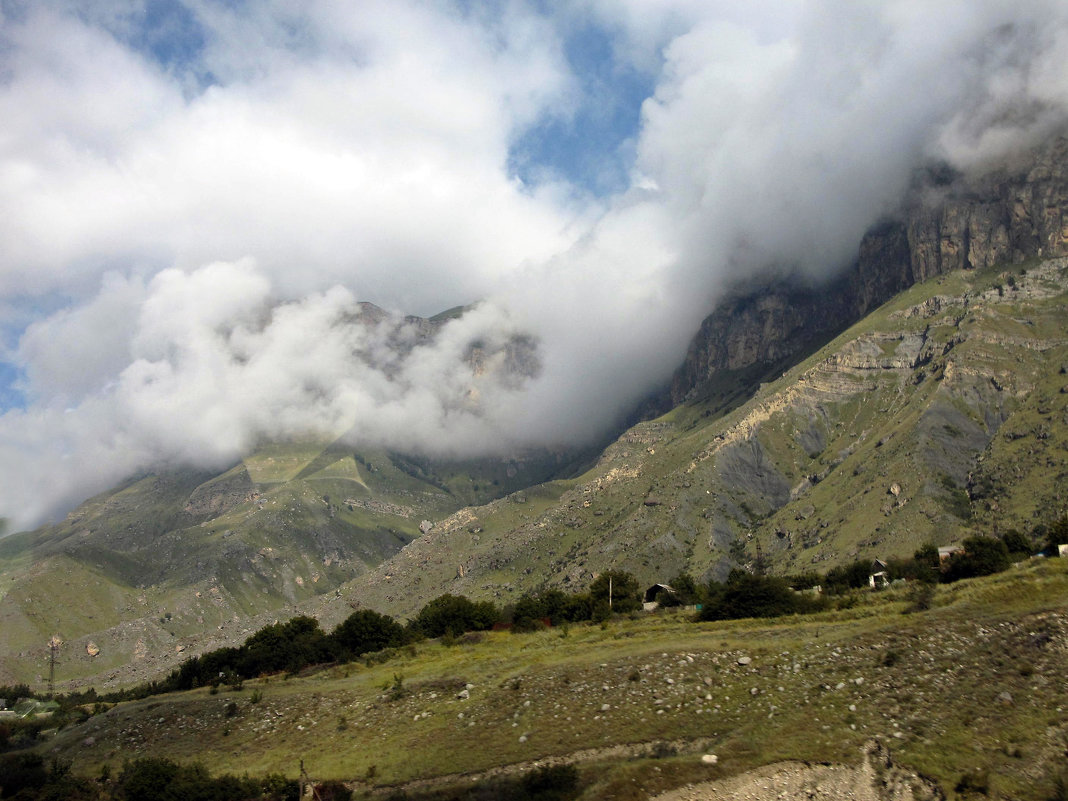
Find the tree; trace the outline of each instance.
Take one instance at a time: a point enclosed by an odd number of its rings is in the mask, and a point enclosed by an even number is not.
[[[982,536],[966,538],[962,543],[965,552],[953,555],[944,574],[946,581],[950,582],[965,578],[988,575],[1003,571],[1010,566],[1009,552],[1003,540]]]
[[[1001,537],[1011,557],[1018,557],[1014,561],[1030,556],[1032,551],[1032,545],[1025,535],[1016,529],[1010,529]]]
[[[710,600],[700,613],[700,620],[734,619],[750,617],[774,617],[808,610],[815,605],[806,598],[794,592],[783,578],[754,575],[735,569],[730,575],[726,584],[710,593]]]
[[[825,584],[829,592],[836,593],[845,592],[849,589],[862,588],[868,586],[871,569],[871,561],[856,561],[847,566],[840,566],[832,569],[826,574]]]
[[[378,613],[372,610],[357,610],[336,627],[330,636],[338,651],[342,656],[349,658],[403,644],[405,640],[405,629],[392,618]]]
[[[614,613],[626,613],[641,608],[641,598],[639,585],[635,577],[628,572],[612,570],[601,574],[590,586],[590,594],[595,607],[599,604],[606,604]]]
[[[700,590],[696,582],[689,573],[681,573],[669,582],[669,586],[674,590],[674,594],[666,593],[659,593],[658,600],[662,606],[693,605],[700,602]]]
[[[500,616],[499,610],[490,602],[474,603],[465,597],[445,594],[427,603],[411,622],[411,628],[426,637],[440,637],[447,634],[455,636],[468,631],[480,631],[490,629]]]
[[[1068,544],[1068,514],[1066,514],[1050,526],[1047,533],[1047,546],[1054,556],[1057,552],[1057,546],[1063,544]]]
[[[295,671],[311,664],[318,664],[332,661],[334,657],[330,641],[320,627],[316,619],[306,616],[297,616],[285,622],[267,626],[259,630],[245,641],[238,659],[238,672],[242,677],[249,678],[265,673],[284,670]]]

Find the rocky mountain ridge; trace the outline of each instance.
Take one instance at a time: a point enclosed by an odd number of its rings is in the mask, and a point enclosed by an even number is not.
[[[1016,264],[1028,259],[1068,255],[1068,137],[1060,136],[1001,167],[974,177],[935,167],[919,173],[897,214],[874,227],[861,241],[857,259],[843,275],[822,286],[795,276],[737,287],[702,324],[671,384],[672,405],[697,398],[720,373],[758,365],[784,365],[808,352],[911,285],[956,270]]]

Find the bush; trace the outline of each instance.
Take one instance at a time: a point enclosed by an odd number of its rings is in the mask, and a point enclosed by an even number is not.
[[[968,793],[985,795],[989,794],[990,788],[989,773],[985,770],[968,771],[962,775],[955,786],[955,791],[959,794],[966,794]]]
[[[1002,536],[1002,540],[1006,547],[1011,557],[1015,557],[1013,561],[1018,561],[1031,555],[1032,551],[1032,545],[1025,535],[1016,529],[1011,529]]]
[[[1068,544],[1068,515],[1062,515],[1061,518],[1051,525],[1047,530],[1047,546],[1055,556],[1057,550],[1057,546],[1061,544]]]
[[[328,781],[319,784],[314,787],[314,797],[323,801],[350,801],[354,792],[347,788],[342,782],[336,781]]]
[[[166,758],[145,757],[126,763],[117,782],[117,797],[126,801],[173,801],[178,798],[184,801],[239,801],[266,797],[293,798],[293,794],[266,795],[273,790],[251,779],[225,775],[213,778],[203,766],[198,764],[180,765]],[[285,780],[278,782],[278,777],[273,777],[270,786],[286,788]]]
[[[966,538],[963,543],[964,551],[951,557],[944,573],[944,578],[948,583],[961,579],[994,574],[1007,569],[1010,564],[1008,549],[1002,540],[981,536]]]
[[[389,647],[395,647],[406,643],[405,629],[391,617],[369,610],[357,610],[333,630],[330,636],[337,653],[349,659]]]
[[[578,773],[574,765],[557,765],[538,768],[522,777],[521,786],[523,793],[526,798],[542,801],[565,801],[576,797],[579,790]]]
[[[590,593],[595,611],[599,602],[610,608],[612,612],[624,614],[641,608],[642,603],[640,587],[634,576],[626,572],[612,570],[601,574],[590,586]]]
[[[708,589],[708,600],[699,614],[699,620],[716,620],[752,617],[771,617],[802,612],[813,611],[822,607],[821,601],[794,593],[783,578],[753,575],[739,570],[733,570],[724,586],[712,582]]]
[[[455,637],[468,631],[489,630],[500,617],[499,610],[490,602],[473,602],[465,597],[445,594],[431,601],[423,607],[410,624],[414,630],[426,637],[432,638],[450,634]]]

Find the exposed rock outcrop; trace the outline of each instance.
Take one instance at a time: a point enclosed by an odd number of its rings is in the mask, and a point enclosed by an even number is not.
[[[759,365],[773,368],[814,348],[902,290],[931,277],[956,270],[1022,262],[1030,258],[1068,255],[1068,138],[1060,136],[1016,162],[977,176],[959,175],[945,169],[932,169],[919,176],[897,215],[870,230],[860,244],[857,260],[845,274],[824,286],[814,286],[797,277],[769,279],[762,284],[739,285],[702,324],[672,382],[671,399],[675,404],[695,397],[716,373]]]

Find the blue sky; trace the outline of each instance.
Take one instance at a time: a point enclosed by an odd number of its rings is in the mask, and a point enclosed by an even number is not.
[[[519,448],[579,441],[597,435],[671,375],[696,328],[731,282],[776,264],[819,280],[848,265],[867,226],[896,209],[914,168],[933,159],[976,170],[1061,128],[1068,108],[1068,7],[1060,0],[965,2],[777,0],[752,5],[731,0],[504,0],[498,3],[409,0],[218,2],[214,0],[0,0],[0,440],[0,516],[19,528],[48,519],[132,473],[164,464],[226,466],[263,438],[347,432],[358,442],[439,455],[508,454]],[[421,316],[480,301],[435,341],[404,360],[374,333],[350,324],[360,301]],[[477,372],[463,358],[471,342],[505,344],[516,335],[537,343],[540,373],[518,386],[492,370]]]

